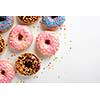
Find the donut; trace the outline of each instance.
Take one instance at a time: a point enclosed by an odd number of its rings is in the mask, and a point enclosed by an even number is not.
[[[65,21],[65,16],[43,16],[42,19],[42,25],[43,29],[52,30],[50,31],[55,30],[56,30],[61,27],[61,26]]]
[[[24,25],[18,25],[16,26],[15,26],[9,34],[8,41],[9,45],[11,48],[12,49],[16,51],[21,51],[27,49],[31,44],[33,40],[33,36],[28,27]]]
[[[3,33],[7,31],[12,27],[14,20],[13,21],[13,16],[0,16],[0,33]]]
[[[0,54],[2,54],[4,52],[6,45],[5,41],[1,35],[0,36]]]
[[[35,55],[31,53],[23,53],[25,54],[21,54],[17,59],[16,63],[15,64],[16,68],[16,72],[19,72],[21,74],[27,76],[25,75],[29,76],[33,74],[35,74],[39,71],[40,67],[40,62],[39,58]]]
[[[47,31],[45,31],[39,34],[38,35],[36,39],[36,42],[37,48],[43,55],[50,56],[55,54],[59,47],[59,40],[57,36],[55,36],[55,34],[51,32]]]
[[[14,68],[11,64],[4,60],[0,60],[0,83],[10,83],[14,77],[15,73]]]
[[[28,25],[33,24],[37,21],[39,20],[39,16],[18,16],[18,19],[21,24],[27,24]]]

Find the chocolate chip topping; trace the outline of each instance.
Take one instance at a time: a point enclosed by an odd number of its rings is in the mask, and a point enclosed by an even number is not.
[[[16,66],[16,70],[22,74],[25,75],[30,75],[35,74],[39,71],[40,67],[40,62],[39,58],[34,55],[35,54],[29,53],[25,53],[20,56],[18,58],[15,65]]]
[[[33,23],[39,19],[39,16],[18,16],[20,20],[27,24],[29,24]]]
[[[2,69],[1,74],[4,75],[5,73],[4,69],[3,71]]]
[[[52,20],[53,19],[57,17],[59,16],[51,16]]]
[[[50,40],[45,40],[45,42],[48,46],[50,44]]]
[[[1,55],[4,50],[6,45],[5,46],[5,42],[1,35],[0,36],[0,53]]]
[[[22,40],[23,38],[23,37],[20,33],[18,36],[18,40]]]
[[[0,46],[0,52],[4,51],[3,50]]]

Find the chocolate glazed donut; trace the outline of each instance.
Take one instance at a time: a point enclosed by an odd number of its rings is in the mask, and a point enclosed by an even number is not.
[[[35,55],[31,53],[25,53],[21,55],[20,55],[17,60],[15,64],[17,72],[22,73],[20,74],[27,76],[25,75],[31,76],[29,75],[35,74],[39,71],[40,67],[40,62],[39,58]]]
[[[33,24],[38,21],[40,17],[38,16],[18,16],[18,19],[21,24],[27,24],[28,25]]]
[[[6,47],[6,45],[5,41],[1,35],[0,36],[0,53],[1,55],[4,51]]]

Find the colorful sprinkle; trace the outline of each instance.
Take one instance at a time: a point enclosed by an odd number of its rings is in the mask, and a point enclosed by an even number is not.
[[[60,75],[58,75],[58,79],[60,79]]]
[[[56,18],[52,18],[52,16],[43,16],[42,19],[43,22],[47,27],[52,28],[61,26],[64,22],[65,20],[65,16],[55,16],[57,17],[53,16]]]
[[[1,21],[0,22],[0,31],[1,33],[5,32],[10,29],[13,23],[13,17],[11,16],[0,16],[0,20],[3,20]]]

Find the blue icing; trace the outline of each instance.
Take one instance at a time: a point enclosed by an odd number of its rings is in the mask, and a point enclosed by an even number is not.
[[[58,21],[55,23],[59,26],[64,23],[65,19],[65,17],[63,16],[61,17],[59,17],[59,21]]]
[[[58,16],[54,18],[54,19],[49,16],[43,16],[42,19],[43,23],[48,27],[50,28],[57,27],[64,23],[65,19],[65,16]]]
[[[13,18],[12,16],[0,16],[0,32],[4,32],[10,28],[12,24]]]

